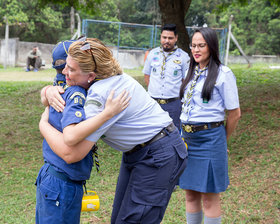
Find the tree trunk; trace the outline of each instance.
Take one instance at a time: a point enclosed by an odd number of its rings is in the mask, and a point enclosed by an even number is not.
[[[192,1],[193,0],[158,0],[162,21],[162,25],[167,24],[176,24],[177,28],[178,36],[178,41],[177,43],[178,47],[182,48],[182,49],[190,54],[189,43],[190,43],[190,39],[187,32],[184,21],[185,16],[189,8]]]

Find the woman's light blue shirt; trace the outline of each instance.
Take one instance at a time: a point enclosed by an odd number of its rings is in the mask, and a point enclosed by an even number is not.
[[[232,71],[227,67],[221,64],[219,68],[219,73],[213,90],[211,98],[209,102],[205,102],[201,97],[202,89],[208,73],[208,70],[202,73],[198,80],[194,89],[192,98],[189,106],[186,106],[187,93],[190,87],[192,80],[187,84],[182,101],[182,110],[180,118],[183,123],[189,123],[212,122],[223,121],[225,117],[225,110],[231,110],[239,108],[239,102],[238,91],[235,77]]]

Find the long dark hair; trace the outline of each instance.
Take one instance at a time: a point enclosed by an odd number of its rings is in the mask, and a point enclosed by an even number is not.
[[[215,31],[210,28],[206,27],[204,27],[195,30],[193,35],[198,32],[200,32],[205,40],[208,46],[210,52],[208,68],[208,74],[203,87],[201,96],[202,98],[207,100],[208,102],[211,98],[211,96],[218,74],[218,70],[221,63],[219,59],[219,45],[217,35]],[[191,55],[190,59],[190,63],[188,73],[186,78],[183,82],[180,89],[180,97],[183,98],[184,94],[185,88],[187,85],[192,79],[194,75],[194,70],[196,66],[198,64],[194,59],[192,55]]]

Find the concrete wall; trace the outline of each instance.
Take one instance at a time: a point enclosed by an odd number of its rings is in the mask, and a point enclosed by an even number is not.
[[[251,64],[258,63],[269,63],[267,64],[275,63],[280,64],[280,58],[279,56],[269,55],[254,55],[252,56],[247,56]],[[229,64],[247,64],[247,62],[243,56],[235,56],[229,55],[229,56],[228,60]]]
[[[26,57],[28,53],[34,46],[38,46],[42,54],[42,58],[45,62],[46,65],[45,68],[52,68],[51,62],[52,64],[51,52],[55,45],[51,44],[38,43],[34,42],[25,42],[21,41],[17,38],[10,38],[8,45],[8,54],[6,54],[5,40],[0,40],[0,63],[4,64],[5,60],[7,60],[7,66],[15,67],[16,66],[26,66]],[[110,47],[112,51],[114,56],[119,62],[122,68],[132,69],[137,68],[144,65],[144,59],[145,51],[139,50],[130,50],[118,49],[114,47]],[[280,64],[280,56],[256,55],[254,56],[248,56],[251,63],[275,63]],[[245,64],[247,63],[244,57],[240,56],[233,56],[229,55],[229,64],[234,64],[238,63]]]

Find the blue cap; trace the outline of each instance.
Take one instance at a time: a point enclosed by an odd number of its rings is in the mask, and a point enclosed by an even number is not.
[[[53,68],[58,69],[63,69],[65,67],[66,63],[56,66],[55,67],[55,62],[60,59],[65,61],[68,55],[68,50],[70,46],[76,40],[65,40],[67,41],[62,41],[57,44],[54,48],[52,52],[52,58],[53,60],[52,65],[53,63]]]

